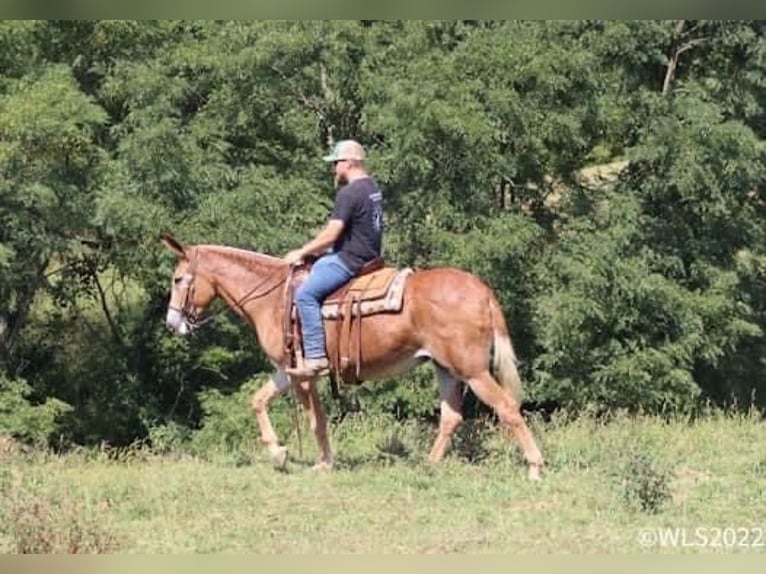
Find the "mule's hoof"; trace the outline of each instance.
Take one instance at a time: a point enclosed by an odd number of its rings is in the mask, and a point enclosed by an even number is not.
[[[528,479],[534,481],[541,481],[541,465],[537,464],[530,464],[528,468]]]
[[[274,466],[279,469],[284,469],[287,461],[288,455],[288,451],[287,447],[283,446],[273,446],[269,448],[269,453],[272,459]]]
[[[328,472],[332,471],[333,467],[333,463],[326,461],[319,461],[312,466],[312,471],[319,472]]]

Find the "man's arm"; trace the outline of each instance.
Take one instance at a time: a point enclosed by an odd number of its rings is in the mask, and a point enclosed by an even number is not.
[[[288,263],[294,263],[302,259],[307,255],[316,254],[321,252],[332,246],[341,235],[345,226],[343,221],[339,219],[331,219],[323,230],[313,239],[300,248],[290,252],[284,257]]]

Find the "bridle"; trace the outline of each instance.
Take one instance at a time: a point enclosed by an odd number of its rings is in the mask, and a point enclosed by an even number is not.
[[[188,271],[182,277],[174,279],[176,283],[185,283],[187,286],[183,304],[180,309],[169,304],[169,309],[178,312],[192,332],[212,320],[213,318],[212,314],[205,315],[198,313],[194,304],[196,271],[197,263],[197,252],[195,249]]]
[[[214,312],[198,313],[194,304],[195,286],[198,253],[195,248],[188,271],[177,280],[188,284],[185,295],[184,302],[181,308],[169,306],[170,309],[179,313],[192,332],[214,320]],[[273,278],[268,275],[259,282],[242,297],[234,302],[233,306],[238,308],[244,313],[244,304],[267,295],[284,283],[289,275],[289,273],[273,284],[259,292],[259,288]]]

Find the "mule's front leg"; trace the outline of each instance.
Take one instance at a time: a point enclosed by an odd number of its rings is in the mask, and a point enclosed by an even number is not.
[[[271,376],[268,382],[261,387],[253,396],[251,404],[254,411],[261,435],[261,439],[268,451],[276,467],[283,469],[287,461],[288,453],[286,446],[281,446],[270,420],[267,409],[269,402],[275,397],[290,388],[290,380],[286,373],[280,369]]]

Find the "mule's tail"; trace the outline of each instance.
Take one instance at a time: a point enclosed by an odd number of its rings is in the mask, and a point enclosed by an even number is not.
[[[492,350],[492,371],[494,376],[511,395],[518,404],[522,398],[522,385],[517,366],[517,360],[502,310],[496,298],[491,296],[489,308],[493,331]]]

